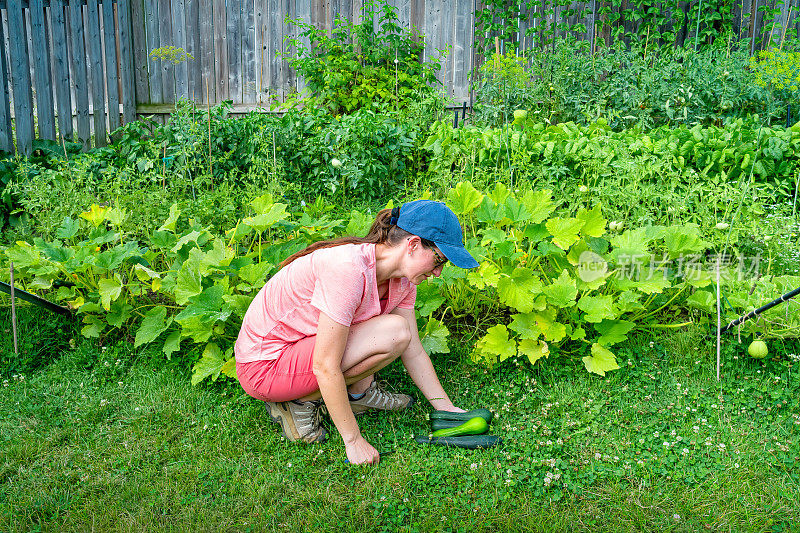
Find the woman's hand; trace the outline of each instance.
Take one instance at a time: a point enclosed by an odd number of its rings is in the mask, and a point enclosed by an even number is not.
[[[380,459],[379,452],[360,435],[351,443],[345,443],[347,457],[350,464],[370,464],[375,465],[379,463]]]

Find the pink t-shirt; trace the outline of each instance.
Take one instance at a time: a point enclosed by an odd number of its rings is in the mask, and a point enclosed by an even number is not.
[[[392,311],[398,307],[413,310],[417,288],[406,278],[390,279],[386,304],[383,311],[377,286],[375,244],[348,244],[319,250],[295,260],[275,274],[257,294],[246,313],[235,346],[236,361],[241,363],[277,359],[288,346],[305,337],[316,335],[321,311],[340,324],[349,326]]]

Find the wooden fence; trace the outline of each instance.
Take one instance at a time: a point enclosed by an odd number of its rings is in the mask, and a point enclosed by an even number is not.
[[[142,114],[169,115],[178,99],[185,98],[202,106],[232,100],[235,113],[267,108],[271,100],[283,101],[289,93],[303,90],[303,81],[292,72],[284,56],[287,38],[297,38],[297,28],[285,18],[299,19],[321,28],[332,29],[338,16],[360,23],[364,14],[364,0],[0,0],[0,41],[5,45],[0,61],[3,86],[0,105],[0,150],[14,151],[13,130],[20,153],[30,153],[32,139],[77,140],[87,147],[105,145],[110,131]],[[493,40],[494,33],[476,24],[475,12],[484,6],[476,0],[387,0],[396,9],[401,26],[416,28],[425,38],[424,59],[441,59],[440,82],[457,104],[469,101],[471,75],[483,60],[476,44]],[[629,9],[629,0],[574,2],[569,6],[558,0],[515,3],[531,18],[508,38],[524,49],[541,46],[542,39],[534,38],[548,26],[594,43],[609,36],[609,27],[603,25],[603,7],[622,13]],[[730,2],[736,38],[751,38],[753,51],[767,42],[758,40],[765,30],[777,36],[800,35],[800,0],[739,0]],[[683,10],[691,21],[703,4],[692,0],[651,3],[652,9]],[[614,22],[626,32],[637,32],[639,22],[634,15]],[[691,41],[694,31],[693,22],[675,30],[681,39]],[[188,56],[162,54],[160,59],[151,53],[156,50],[168,51],[167,46],[187,52]],[[581,34],[569,29],[580,23],[586,28]],[[774,9],[776,14],[765,18],[763,8]]]
[[[133,60],[129,0],[9,0],[0,4],[3,20],[0,37],[6,45],[0,61],[4,88],[0,105],[0,150],[13,151],[11,135],[11,108],[13,112],[17,148],[24,154],[29,154],[33,138],[78,141],[88,148],[93,138],[95,146],[105,146],[109,133],[125,122],[136,119],[136,98],[133,81]]]

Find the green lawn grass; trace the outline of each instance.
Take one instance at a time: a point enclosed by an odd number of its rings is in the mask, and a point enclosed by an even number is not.
[[[377,467],[345,466],[342,443],[331,424],[332,438],[323,445],[298,445],[284,441],[262,406],[231,382],[191,387],[187,371],[177,363],[168,365],[147,351],[133,352],[125,341],[104,350],[85,340],[39,371],[6,376],[0,388],[0,531],[166,530],[219,531],[489,531],[638,530],[789,531],[800,518],[800,367],[781,352],[779,360],[752,361],[733,337],[726,337],[722,383],[714,381],[714,345],[698,331],[632,338],[618,352],[621,368],[604,378],[587,374],[579,361],[553,357],[536,365],[507,365],[491,370],[469,364],[464,350],[435,358],[437,370],[457,403],[466,408],[487,406],[497,413],[491,432],[506,439],[502,447],[479,451],[420,446],[412,440],[413,433],[427,433],[429,406],[419,402],[403,413],[370,413],[360,419],[363,433],[380,450],[396,450]],[[399,390],[413,390],[401,366],[396,362],[380,376]],[[800,351],[796,344],[772,352]]]

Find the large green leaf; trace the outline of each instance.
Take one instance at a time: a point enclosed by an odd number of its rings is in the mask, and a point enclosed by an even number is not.
[[[540,331],[537,326],[536,317],[534,313],[530,312],[528,313],[520,313],[512,315],[513,320],[508,327],[513,331],[520,335],[521,338],[526,339],[536,339],[540,336]]]
[[[259,287],[263,286],[266,282],[267,275],[273,265],[268,262],[264,262],[260,263],[255,263],[244,266],[238,270],[238,276],[250,285]]]
[[[186,305],[190,298],[199,294],[202,292],[202,278],[196,266],[192,267],[187,261],[181,267],[178,273],[174,290],[176,304],[181,305]]]
[[[189,298],[189,304],[175,318],[177,322],[182,324],[185,321],[193,317],[200,317],[211,322],[218,321],[224,321],[230,316],[231,310],[230,306],[225,303],[223,297],[225,290],[221,285],[214,285],[204,290],[198,295]]]
[[[627,333],[636,326],[633,322],[622,320],[611,320],[605,319],[594,325],[595,329],[602,335],[596,341],[603,346],[609,346],[623,341],[627,339]]]
[[[555,205],[552,201],[552,191],[545,189],[537,191],[530,190],[522,197],[522,202],[530,214],[531,223],[538,224],[546,220],[555,209]]]
[[[571,277],[568,271],[564,269],[559,277],[551,284],[543,287],[542,291],[547,297],[549,303],[557,307],[564,308],[571,307],[575,304],[575,300],[577,296],[576,280]]]
[[[456,186],[449,191],[447,197],[449,207],[458,215],[464,215],[470,213],[482,204],[484,195],[477,190],[470,182],[459,182]]]
[[[619,312],[614,302],[614,298],[610,295],[603,295],[597,296],[583,295],[578,303],[578,308],[586,313],[585,320],[592,323],[598,323],[606,319],[613,320],[618,316]]]
[[[477,269],[472,269],[468,272],[467,277],[468,282],[479,290],[482,290],[488,286],[497,287],[500,277],[500,273],[497,267],[494,263],[487,261],[481,263]]]
[[[418,312],[418,316],[423,317],[429,316],[445,302],[445,298],[441,296],[439,285],[431,282],[418,285],[417,292],[416,305]]]
[[[520,354],[524,354],[528,359],[531,364],[535,364],[540,358],[549,356],[549,348],[547,343],[540,340],[524,339],[519,343],[518,350]]]
[[[192,385],[196,385],[206,378],[211,376],[213,380],[216,380],[220,373],[225,361],[222,350],[214,343],[207,344],[201,357],[194,365],[191,380]]]
[[[619,369],[615,356],[612,352],[597,343],[594,343],[591,348],[592,356],[586,356],[582,358],[585,366],[588,371],[603,376],[609,371]]]
[[[430,318],[422,332],[420,341],[424,349],[428,354],[441,353],[451,353],[447,341],[449,334],[447,327],[440,321]]]
[[[153,341],[162,333],[167,330],[172,321],[172,317],[166,321],[167,309],[162,306],[158,306],[151,309],[146,313],[141,325],[135,336],[134,348]]]
[[[6,254],[11,262],[14,263],[15,268],[31,267],[37,265],[41,262],[41,257],[39,251],[30,244],[23,241],[17,241],[16,246],[10,247],[5,250]]]
[[[634,230],[628,230],[620,235],[612,237],[611,241],[614,248],[611,253],[611,256],[616,263],[625,265],[638,264],[650,261],[649,249],[650,237],[646,228],[638,228]]]
[[[167,338],[162,349],[168,360],[171,360],[171,355],[176,352],[180,350],[180,344],[182,336],[180,331],[173,331]]]
[[[585,223],[585,222],[576,218],[563,218],[555,217],[549,219],[546,223],[547,230],[553,235],[553,243],[563,250],[567,250],[578,241],[578,235]]]
[[[507,224],[518,225],[530,219],[530,214],[524,204],[519,202],[513,195],[506,198],[505,205],[506,209],[504,222]]]
[[[486,334],[476,343],[475,352],[476,358],[485,360],[488,364],[493,364],[499,361],[503,361],[516,355],[516,343],[509,339],[508,329],[503,324],[498,324],[488,329]]]
[[[533,313],[537,328],[547,341],[556,342],[561,341],[566,335],[566,328],[565,324],[560,323],[555,320],[558,310],[550,308],[543,311]]]
[[[674,226],[666,228],[664,237],[664,241],[671,260],[679,257],[694,254],[703,251],[710,246],[709,242],[703,240],[699,235],[700,229],[696,224],[689,224],[682,226]]]
[[[110,306],[111,302],[117,299],[121,295],[123,284],[119,275],[120,274],[115,274],[113,278],[103,278],[98,281],[98,288],[101,299],[101,304],[106,311],[110,310]]]
[[[534,298],[542,291],[542,284],[540,279],[534,275],[532,270],[524,267],[516,267],[510,276],[502,276],[498,282],[498,292],[499,298],[502,303],[523,313],[532,311]]]
[[[270,207],[268,211],[257,215],[256,216],[243,219],[243,223],[251,227],[259,232],[265,231],[275,225],[276,223],[289,217],[289,213],[285,210],[288,205],[281,203],[275,203]]]
[[[170,208],[169,217],[159,229],[159,231],[168,231],[174,233],[176,232],[176,224],[181,212],[177,203],[173,203]]]
[[[686,298],[686,304],[690,307],[702,310],[708,313],[715,313],[716,309],[716,297],[712,292],[704,290],[699,290]]]
[[[106,320],[110,326],[120,328],[133,314],[133,307],[123,300],[118,299],[111,304],[109,312],[106,315]]]
[[[607,220],[603,218],[601,211],[601,204],[598,203],[595,207],[590,210],[583,208],[579,208],[576,218],[584,222],[581,232],[584,236],[601,237],[605,232]]]

